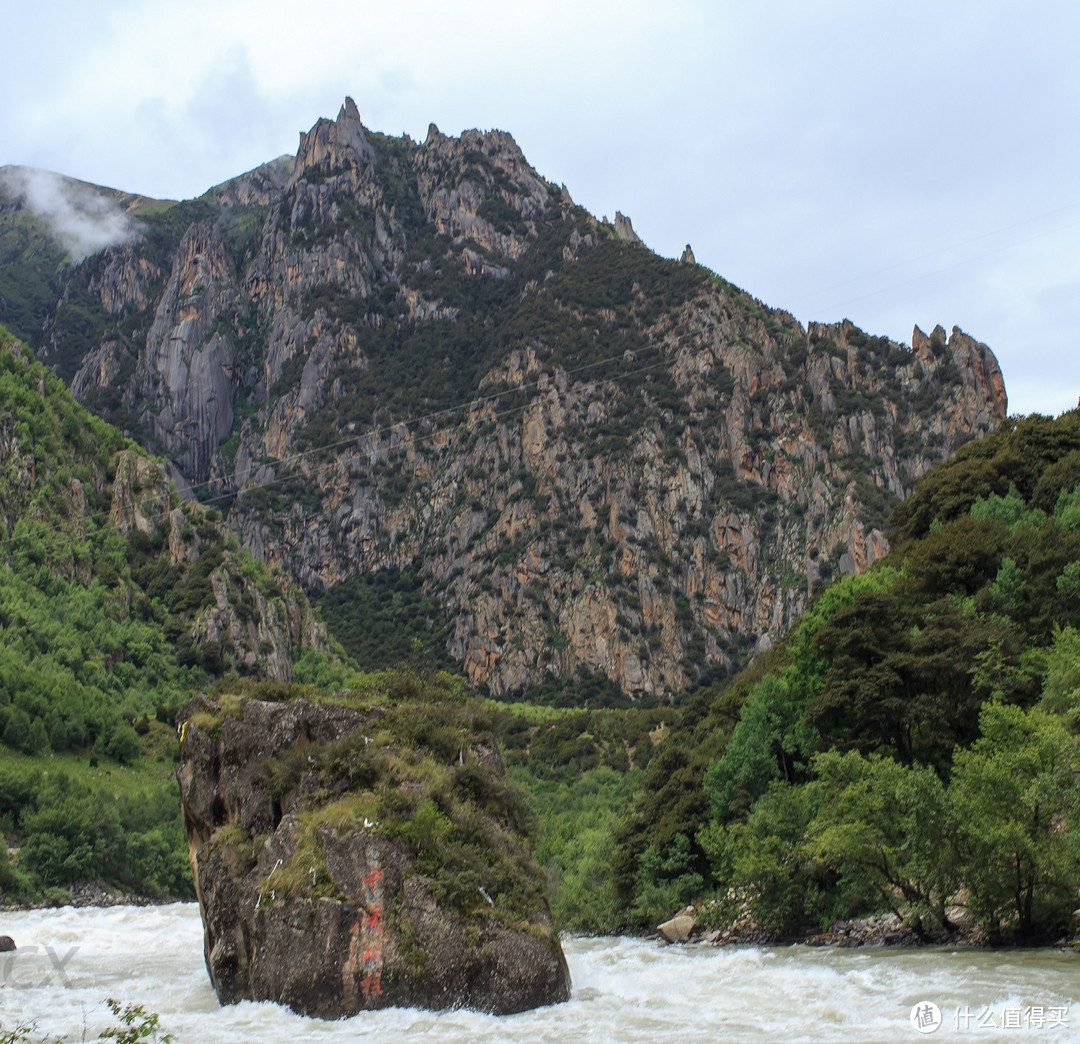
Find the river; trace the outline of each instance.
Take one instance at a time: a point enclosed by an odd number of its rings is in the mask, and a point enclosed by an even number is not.
[[[145,908],[71,909],[0,913],[0,933],[12,936],[20,949],[0,955],[0,1025],[5,1031],[34,1020],[38,1028],[29,1040],[60,1034],[72,1041],[90,1041],[115,1021],[103,1002],[109,996],[160,1013],[160,1028],[181,1044],[291,1044],[296,1041],[491,1042],[698,1042],[767,1041],[863,1044],[911,1040],[1080,1041],[1080,956],[1052,950],[1004,951],[809,948],[804,946],[716,948],[707,946],[662,947],[654,942],[632,938],[567,939],[564,944],[574,983],[572,999],[563,1005],[503,1018],[462,1011],[435,1014],[416,1010],[387,1010],[333,1023],[307,1019],[268,1003],[219,1007],[203,964],[201,924],[196,904]],[[940,1017],[937,1032],[926,1032]]]

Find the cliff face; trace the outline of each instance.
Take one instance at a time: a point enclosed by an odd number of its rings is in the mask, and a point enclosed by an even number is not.
[[[39,347],[86,402],[123,422],[168,458],[199,495],[235,495],[228,520],[244,544],[318,594],[356,576],[387,568],[411,569],[451,622],[447,650],[474,680],[501,694],[582,671],[601,671],[633,695],[667,694],[768,644],[804,609],[810,594],[834,572],[861,570],[887,550],[882,521],[920,474],[962,442],[993,430],[1007,414],[1004,386],[991,350],[960,331],[913,332],[911,349],[864,333],[847,323],[801,325],[694,264],[660,260],[639,242],[627,217],[600,223],[532,170],[509,134],[471,131],[451,139],[432,126],[423,144],[367,131],[350,99],[334,121],[321,120],[302,139],[291,170],[279,160],[147,220],[141,240],[96,255],[74,270]],[[74,305],[95,320],[75,333]]]
[[[568,1000],[570,977],[539,884],[542,875],[520,844],[510,805],[502,799],[502,769],[490,738],[470,733],[465,709],[455,705],[432,732],[416,723],[439,713],[411,692],[405,728],[381,699],[321,707],[301,699],[280,705],[247,698],[197,701],[184,710],[178,778],[194,876],[204,924],[206,961],[215,990],[223,1004],[252,999],[284,1003],[301,1013],[334,1019],[392,1005],[438,1009],[465,1006],[501,1014]]]
[[[215,674],[227,665],[247,675],[279,682],[291,682],[293,663],[304,650],[327,650],[329,645],[323,626],[317,621],[306,598],[298,591],[284,586],[251,563],[229,537],[222,524],[199,505],[190,501],[173,507],[170,480],[164,466],[132,449],[120,452],[113,478],[109,522],[125,536],[140,535],[143,547],[162,559],[160,570],[174,589],[206,589],[203,598],[190,597],[176,620],[184,625],[183,640]]]

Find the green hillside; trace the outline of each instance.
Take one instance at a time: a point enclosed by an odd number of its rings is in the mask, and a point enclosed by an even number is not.
[[[0,224],[0,271],[3,283],[0,311],[0,320],[28,342],[40,335],[42,325],[62,290],[64,270],[68,260],[62,247],[49,235],[45,224],[28,210],[14,210]],[[0,179],[0,212],[6,211],[11,204]]]

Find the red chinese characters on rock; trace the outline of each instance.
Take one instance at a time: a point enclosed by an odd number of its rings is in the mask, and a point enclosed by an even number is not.
[[[382,887],[383,873],[378,864],[378,851],[374,847],[369,851],[370,869],[361,880],[363,887],[366,910],[361,921],[363,940],[363,946],[360,952],[359,970],[363,972],[360,985],[364,1000],[370,1005],[372,1001],[382,995],[381,975],[383,959],[383,930]]]
[[[383,912],[383,872],[378,864],[379,852],[373,845],[368,853],[369,870],[361,879],[362,890],[359,898],[363,905],[363,911],[351,927],[348,956],[342,967],[343,990],[346,1006],[353,1009],[377,1007],[382,996],[382,976],[384,935]]]
[[[373,974],[367,975],[361,980],[361,987],[365,1000],[369,1000],[373,997],[381,996],[381,975],[378,971]]]

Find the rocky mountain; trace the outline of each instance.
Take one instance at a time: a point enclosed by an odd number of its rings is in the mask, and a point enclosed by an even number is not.
[[[181,490],[221,504],[235,533],[256,555],[287,570],[311,595],[344,607],[373,574],[394,576],[395,598],[414,608],[412,633],[498,695],[602,674],[634,698],[665,696],[740,662],[782,633],[830,575],[861,570],[886,552],[883,519],[930,465],[997,427],[1007,414],[1003,380],[991,350],[958,329],[913,333],[911,347],[868,335],[846,322],[803,326],[696,264],[689,246],[678,263],[657,257],[639,241],[628,218],[596,219],[533,169],[508,133],[469,131],[453,139],[432,126],[422,143],[372,132],[348,98],[335,121],[321,119],[302,139],[295,159],[279,159],[186,202],[140,205],[132,235],[63,269],[56,303],[23,309],[36,350],[84,402],[166,457]],[[0,238],[33,209],[31,198],[0,186]],[[18,253],[0,256],[0,295],[28,270]]]

